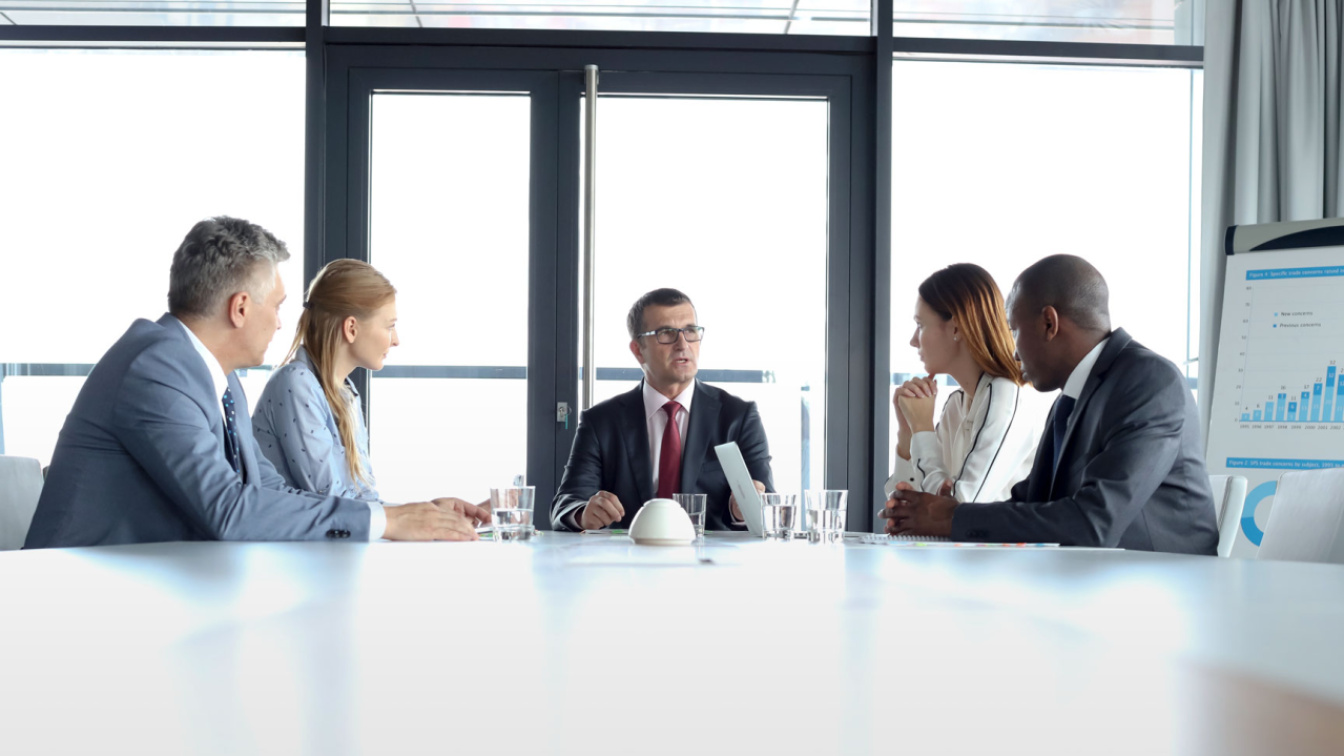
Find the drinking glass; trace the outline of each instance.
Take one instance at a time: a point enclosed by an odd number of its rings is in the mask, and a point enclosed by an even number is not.
[[[800,514],[797,494],[766,493],[761,495],[762,505],[763,534],[766,539],[786,541],[792,540],[800,518]]]
[[[847,516],[847,490],[842,490],[805,491],[805,502],[807,517],[807,540],[813,543],[837,543],[843,540]]]
[[[534,496],[535,490],[534,486],[516,486],[490,489],[491,517],[494,534],[494,540],[502,542],[529,540],[535,532],[533,524]]]
[[[688,494],[676,493],[672,498],[686,511],[694,526],[697,538],[704,538],[707,498],[707,494]]]

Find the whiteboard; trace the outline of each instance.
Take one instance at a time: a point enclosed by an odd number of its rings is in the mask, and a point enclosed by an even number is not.
[[[1294,237],[1307,242],[1343,241],[1344,227],[1316,228],[1305,238],[1299,231],[1303,224],[1269,224],[1233,228],[1229,234],[1229,246],[1237,230],[1258,241],[1256,248],[1243,251],[1232,248],[1227,259],[1222,316],[1206,460],[1211,474],[1241,475],[1248,479],[1248,494],[1232,556],[1253,557],[1261,541],[1279,476],[1286,471],[1344,467],[1344,242],[1326,246],[1292,247]]]

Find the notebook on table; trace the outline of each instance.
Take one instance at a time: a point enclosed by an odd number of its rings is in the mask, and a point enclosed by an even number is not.
[[[873,534],[857,534],[861,543],[879,545],[888,545],[908,547],[917,547],[924,546],[933,547],[996,548],[1058,548],[1061,544],[1055,543],[1031,543],[1025,542],[1011,543],[961,542],[951,540],[945,537],[930,536]]]

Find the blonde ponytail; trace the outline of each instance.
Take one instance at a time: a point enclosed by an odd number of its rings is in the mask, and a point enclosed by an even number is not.
[[[305,348],[313,365],[316,376],[334,416],[341,440],[345,448],[345,460],[353,480],[368,484],[367,466],[360,455],[356,435],[357,425],[350,393],[345,389],[344,376],[335,376],[335,357],[343,335],[344,321],[351,316],[364,320],[394,298],[397,291],[384,276],[367,263],[349,259],[340,259],[326,265],[310,284],[294,340],[284,362],[292,362],[300,346]]]

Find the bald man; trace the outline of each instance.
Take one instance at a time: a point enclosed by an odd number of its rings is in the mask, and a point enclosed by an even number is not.
[[[1185,378],[1173,363],[1135,342],[1123,329],[1111,329],[1106,281],[1093,266],[1077,256],[1057,255],[1040,260],[1019,275],[1006,301],[1009,323],[1027,379],[1041,392],[1062,389],[1045,428],[1029,477],[1012,489],[1010,501],[984,504],[960,504],[953,498],[897,489],[884,508],[888,533],[949,537],[957,541],[1041,542],[1165,552],[1216,555],[1218,532],[1195,404]]]

